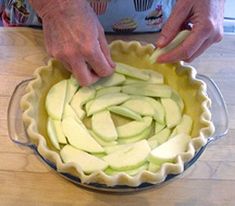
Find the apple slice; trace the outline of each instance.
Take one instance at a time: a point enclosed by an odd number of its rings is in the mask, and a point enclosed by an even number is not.
[[[188,115],[184,114],[182,118],[180,123],[177,125],[173,131],[171,136],[173,137],[174,136],[178,134],[183,133],[190,135],[192,128],[193,121],[191,117]]]
[[[94,88],[90,86],[91,87],[81,87],[78,91],[73,97],[71,101],[71,105],[80,119],[83,119],[85,115],[85,111],[82,108],[82,106],[90,100],[94,98],[96,92]]]
[[[127,85],[139,83],[145,83],[146,81],[133,78],[129,77],[127,77],[124,83],[123,84],[123,85]]]
[[[102,146],[116,146],[117,145],[117,141],[105,141],[101,138],[94,132],[91,130],[89,130],[90,135]]]
[[[93,103],[95,99],[96,98],[89,100],[85,105],[85,111],[87,115],[88,113],[88,112],[90,108],[90,107]]]
[[[60,120],[52,120],[54,125],[55,130],[57,137],[59,143],[63,144],[67,144],[67,141],[62,129],[62,124]]]
[[[153,70],[149,69],[148,69],[144,71],[146,72],[145,73],[149,74],[150,76],[150,77],[147,81],[148,83],[157,84],[163,84],[164,82],[164,78],[162,74]]]
[[[155,122],[155,134],[156,134],[163,130],[166,126],[165,124],[160,124],[159,122]]]
[[[119,150],[104,157],[103,158],[109,165],[112,169],[117,170],[128,170],[136,168],[144,164],[146,161],[148,157],[151,150],[146,140],[142,140],[142,141],[136,143],[131,146],[133,147],[130,147]]]
[[[67,84],[67,80],[62,80],[51,87],[47,95],[45,104],[48,115],[52,118],[57,120],[61,120],[64,108],[65,100],[66,96]]]
[[[71,145],[77,148],[88,152],[95,153],[99,153],[104,151],[104,150],[91,136],[88,131],[84,126],[85,125],[80,124],[74,119],[70,117],[66,117],[68,118],[63,119],[62,124],[63,131],[68,140]]]
[[[157,48],[152,54],[149,59],[149,62],[152,64],[156,63],[157,60],[159,56],[168,52],[179,46],[185,39],[189,36],[190,32],[189,30],[185,30],[180,32],[179,32],[175,38],[165,47],[161,48]]]
[[[128,138],[133,137],[140,134],[151,125],[152,121],[152,118],[147,116],[143,118],[143,121],[132,121],[123,125],[117,127],[116,130],[117,128],[118,137],[121,138]]]
[[[159,145],[167,141],[171,133],[171,130],[168,128],[166,128],[164,129],[158,133],[154,135],[148,139],[148,142],[151,148],[152,149],[156,148]]]
[[[124,103],[121,105],[131,110],[140,115],[147,116],[153,116],[155,115],[155,111],[151,103],[147,101],[144,100],[146,99],[139,97],[130,97],[132,98],[128,100]]]
[[[157,164],[161,164],[165,162],[173,162],[177,155],[186,151],[188,144],[191,139],[190,136],[189,136],[185,134],[180,134],[170,139],[164,143],[152,150],[149,157],[149,161],[154,163]]]
[[[135,83],[137,84],[126,85],[122,87],[122,92],[128,94],[138,95],[142,96],[159,97],[163,97],[168,98],[166,97],[171,97],[172,90],[168,85],[162,84],[155,84],[139,83]]]
[[[104,150],[106,154],[109,154],[120,150],[124,149],[128,147],[132,147],[134,143],[129,143],[131,144],[122,144],[112,145],[104,146]]]
[[[142,80],[134,78],[128,77],[126,79],[124,83],[123,84],[125,85],[139,83],[143,83],[158,84],[163,84],[164,82],[164,80],[163,75],[155,71],[148,69],[150,70],[146,70],[143,72],[148,74],[150,78],[147,80]]]
[[[177,103],[179,106],[181,110],[182,113],[184,108],[184,103],[182,98],[180,98],[182,97],[178,94],[179,93],[174,90],[172,90],[172,94],[171,99],[173,99],[176,103],[177,101]]]
[[[116,140],[118,136],[116,129],[116,128],[112,119],[109,111],[105,110],[104,111],[98,112],[92,115],[91,120],[92,129],[99,137],[105,141],[109,141],[108,142]]]
[[[109,87],[116,86],[122,84],[125,80],[126,79],[124,75],[117,73],[113,73],[113,74],[107,77],[104,77],[99,80],[95,83],[94,82],[93,87],[96,89],[100,89],[105,87]]]
[[[104,170],[108,167],[108,164],[104,161],[101,159],[87,153],[83,151],[73,147],[69,145],[65,145],[60,152],[61,157],[64,162],[67,163],[73,162],[81,167],[82,171],[85,173],[89,174],[97,171]]]
[[[96,96],[97,97],[107,94],[114,93],[120,93],[121,89],[121,87],[119,86],[114,86],[112,87],[105,87],[98,90],[97,89]]]
[[[147,163],[146,163],[142,165],[137,168],[129,170],[125,170],[121,171],[114,170],[110,168],[107,168],[104,172],[108,175],[113,175],[120,174],[122,172],[131,176],[135,176],[136,175],[142,171],[146,170],[147,169],[149,164]]]
[[[134,111],[133,111],[130,109],[122,105],[118,106],[112,106],[107,109],[113,113],[117,114],[121,116],[127,117],[131,119],[137,120],[138,121],[142,121],[142,117],[137,113]]]
[[[162,97],[161,102],[165,110],[166,116],[166,124],[168,128],[172,128],[180,123],[182,117],[180,108],[179,107],[177,103],[173,100],[169,98],[163,98]]]
[[[74,120],[86,128],[85,125],[83,125],[83,123],[79,118],[72,107],[68,104],[66,104],[65,107],[62,120],[68,117],[70,117],[74,119]]]
[[[73,81],[70,79],[68,79],[67,82],[67,88],[66,93],[65,104],[70,103],[71,100],[74,95],[78,89],[79,88],[78,84]]]
[[[49,137],[50,141],[52,144],[56,149],[60,150],[60,146],[58,141],[56,132],[54,127],[53,120],[49,117],[48,116],[47,129],[47,133]]]
[[[92,155],[100,159],[101,159],[108,154],[104,153],[93,153]]]
[[[137,142],[143,139],[147,139],[149,137],[152,130],[152,127],[150,126],[141,133],[135,136],[134,136],[127,138],[119,138],[118,141],[119,144],[128,144]]]
[[[136,68],[129,65],[124,64],[119,62],[116,62],[116,72],[121,74],[125,74],[123,75],[138,79],[143,80],[148,80],[150,78],[149,74],[146,73],[142,70]]]
[[[124,102],[130,98],[129,95],[121,93],[114,93],[112,94],[108,94],[97,97],[92,104],[91,104],[87,115],[89,116],[95,113],[103,110],[111,106],[120,104]]]
[[[152,163],[151,161],[148,166],[148,170],[151,172],[155,173],[159,171],[161,167],[160,165]]]
[[[151,103],[151,104],[154,109],[154,113],[153,118],[158,122],[162,124],[165,124],[165,112],[164,108],[160,102],[150,97],[144,97],[144,99]]]
[[[69,80],[71,84],[76,85],[77,85],[78,89],[79,87],[79,83],[77,79],[72,75],[74,74],[71,74]]]

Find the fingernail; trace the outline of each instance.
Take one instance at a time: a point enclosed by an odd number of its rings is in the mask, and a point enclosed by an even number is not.
[[[109,62],[111,67],[114,68],[116,67],[116,65],[112,60]]]
[[[157,41],[157,46],[160,47],[161,47],[161,44],[162,46],[165,42],[165,37],[164,36],[160,36]]]

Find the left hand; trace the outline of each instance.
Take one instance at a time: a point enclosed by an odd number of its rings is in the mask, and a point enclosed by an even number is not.
[[[181,60],[188,62],[190,62],[201,54],[210,46],[214,43],[221,41],[223,36],[223,24],[224,4],[224,0],[177,0],[176,4],[168,20],[164,26],[162,30],[159,38],[157,42],[157,46],[161,48],[166,46],[174,37],[190,23],[193,25],[191,30],[191,34],[186,38],[184,42],[177,47],[171,51],[165,54],[161,55],[158,59],[158,63],[171,62],[175,62]]]

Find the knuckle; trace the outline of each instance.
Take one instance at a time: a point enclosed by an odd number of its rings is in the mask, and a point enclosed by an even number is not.
[[[105,69],[101,69],[99,72],[99,76],[101,77],[105,77],[110,75],[113,74],[113,70]]]
[[[191,58],[183,60],[187,63],[191,63],[194,59],[195,58]]]
[[[95,49],[90,46],[86,46],[88,47],[84,47],[82,50],[82,55],[83,53],[84,57],[88,58],[94,56],[95,56]]]
[[[184,47],[182,47],[182,56],[184,60],[190,59],[190,58],[192,55],[190,49],[188,49]]]
[[[204,33],[204,35],[208,35],[207,36],[213,33],[214,33],[214,32],[216,29],[216,23],[215,21],[211,19],[207,19],[206,21],[205,19],[204,25],[205,25],[202,29],[202,33]]]
[[[223,32],[219,31],[216,35],[215,38],[215,42],[220,42],[223,38]]]

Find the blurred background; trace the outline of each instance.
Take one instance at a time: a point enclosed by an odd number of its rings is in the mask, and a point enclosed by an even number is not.
[[[231,33],[235,34],[235,0],[226,0],[225,5],[224,23],[224,31],[227,33]]]
[[[225,2],[225,6],[224,23],[224,31],[227,33],[235,34],[235,0],[226,0]],[[0,6],[4,1],[5,0],[0,0]],[[0,19],[0,26],[2,26],[1,17]],[[1,9],[0,7],[0,11],[1,13]]]

